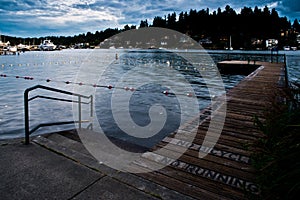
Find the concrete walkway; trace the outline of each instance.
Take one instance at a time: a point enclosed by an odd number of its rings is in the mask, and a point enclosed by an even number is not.
[[[24,145],[21,139],[13,140],[0,141],[0,199],[70,199],[163,199],[173,199],[178,197],[185,199],[184,196],[160,186],[149,182],[133,175],[120,173],[99,164],[90,157],[86,156],[85,161],[74,160],[75,155],[71,158],[66,157],[63,152],[56,152],[52,149],[60,148],[58,144],[44,138],[42,140],[51,144],[55,148],[50,149],[32,142],[28,145]],[[83,165],[81,162],[85,162]]]

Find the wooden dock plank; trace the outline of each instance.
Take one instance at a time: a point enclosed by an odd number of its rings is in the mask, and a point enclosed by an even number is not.
[[[254,123],[254,117],[258,117],[261,121],[265,121],[265,112],[272,107],[272,103],[281,92],[282,86],[279,85],[283,77],[284,63],[276,63],[256,62],[257,70],[249,75],[235,87],[227,92],[227,113],[223,129],[216,145],[212,148],[207,150],[208,155],[200,160],[199,155],[199,151],[205,151],[206,147],[202,146],[204,138],[211,142],[215,140],[217,136],[206,136],[211,119],[208,115],[211,111],[207,107],[206,114],[202,118],[208,117],[198,126],[196,137],[192,138],[190,132],[196,119],[192,120],[188,123],[177,134],[176,132],[167,137],[152,149],[154,151],[162,148],[166,151],[160,151],[160,154],[150,153],[146,153],[131,165],[138,170],[142,168],[147,168],[154,164],[159,166],[168,164],[168,166],[157,171],[149,173],[140,174],[140,176],[182,193],[198,199],[246,199],[248,191],[254,194],[260,193],[254,182],[255,178],[255,171],[252,167],[250,157],[252,153],[258,150],[253,147],[248,149],[246,146],[254,143],[257,139],[265,137]],[[225,61],[221,63],[224,67],[234,65],[234,67],[242,67],[249,64],[247,61]],[[188,149],[178,160],[176,155],[184,149]],[[209,128],[213,132],[219,129]],[[222,126],[222,121],[216,123]]]

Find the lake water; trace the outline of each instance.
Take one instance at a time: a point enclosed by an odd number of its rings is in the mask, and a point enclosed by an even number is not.
[[[132,94],[129,104],[131,117],[135,123],[144,127],[149,121],[148,111],[150,106],[158,103],[164,106],[168,115],[167,124],[162,131],[167,134],[177,129],[180,118],[180,106],[176,97],[172,94],[164,95],[161,91],[168,91],[170,85],[156,83],[150,83],[151,78],[160,81],[167,79],[169,84],[175,87],[180,87],[185,84],[177,76],[183,76],[191,86],[199,102],[199,111],[209,105],[211,97],[201,76],[196,72],[194,68],[174,54],[151,51],[124,51],[118,52],[118,60],[115,60],[116,50],[65,50],[50,52],[28,52],[13,56],[0,56],[0,74],[7,76],[0,78],[0,139],[20,137],[24,137],[24,109],[23,95],[25,89],[39,84],[68,91],[74,91],[74,86],[79,87],[79,83],[83,82],[82,88],[93,88],[93,84],[105,86],[109,85],[116,86],[119,80],[127,76],[129,72],[135,71],[134,78],[129,78],[124,81],[119,89],[111,89],[99,87],[95,88],[95,108],[97,117],[104,131],[116,137],[122,137],[122,132],[114,121],[111,109],[113,91],[120,90],[124,91],[124,87],[133,88],[134,82],[145,83],[138,86],[135,91],[125,91]],[[41,123],[73,120],[72,104],[41,99],[30,102],[30,119],[31,128]],[[287,58],[290,80],[299,82],[300,74],[300,51],[287,52]],[[223,80],[226,90],[232,87],[245,77],[240,75],[222,75]],[[35,134],[50,132],[66,129],[74,128],[73,125],[40,128]],[[157,73],[165,72],[171,70],[176,72],[174,76],[164,75],[157,77]],[[123,112],[122,96],[115,102],[120,105],[118,109]],[[205,67],[210,61],[201,58],[199,65]],[[30,95],[39,94],[52,94],[44,91],[34,92]],[[178,95],[185,95],[191,91],[183,89]],[[213,56],[217,56],[218,51],[213,51]],[[199,57],[198,53],[194,52],[193,57]],[[24,77],[31,77],[34,79],[24,79]],[[91,65],[95,68],[90,70]],[[252,53],[262,53],[260,52],[248,52]]]

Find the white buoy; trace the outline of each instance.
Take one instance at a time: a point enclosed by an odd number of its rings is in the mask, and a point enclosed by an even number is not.
[[[168,66],[169,68],[170,66],[170,61],[167,61],[166,63]]]

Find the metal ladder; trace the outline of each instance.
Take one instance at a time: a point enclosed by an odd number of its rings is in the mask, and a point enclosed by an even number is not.
[[[25,90],[24,94],[24,98],[25,130],[25,144],[29,144],[29,138],[31,134],[39,129],[39,128],[48,126],[61,125],[76,123],[79,123],[79,129],[83,128],[82,127],[82,123],[86,123],[90,122],[90,125],[87,127],[92,129],[92,124],[91,120],[93,116],[93,97],[92,95],[88,96],[83,95],[74,93],[67,91],[62,90],[41,85],[37,85],[32,87]],[[64,121],[60,122],[42,123],[36,126],[32,129],[30,131],[29,117],[30,119],[29,112],[29,102],[33,100],[39,98],[51,100],[67,102],[72,103],[77,103],[78,105],[78,121]],[[71,99],[65,99],[47,96],[39,95],[29,98],[29,93],[34,90],[37,90],[35,89],[40,89],[50,91],[67,95],[72,96],[78,97],[78,98],[77,102]],[[82,104],[86,104],[86,105],[90,104],[90,120],[82,120]],[[85,99],[89,101],[81,101]]]

